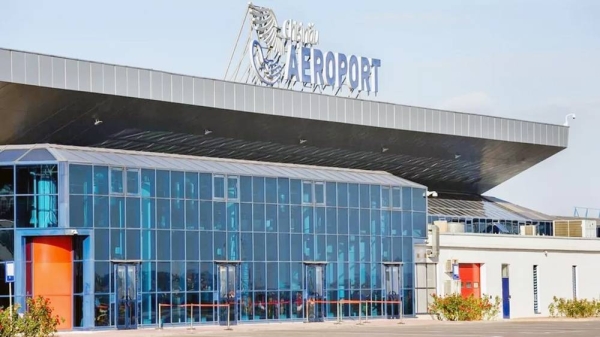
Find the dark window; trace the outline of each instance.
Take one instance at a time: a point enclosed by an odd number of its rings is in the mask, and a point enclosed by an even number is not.
[[[212,184],[213,182],[212,175],[207,173],[201,173],[200,176],[200,198],[203,200],[212,200],[213,196],[212,191]]]
[[[156,171],[152,170],[143,169],[141,173],[141,180],[142,196],[145,197],[154,197],[156,196],[155,189],[156,180],[155,176],[155,172]]]
[[[241,187],[240,189],[241,197],[241,201],[244,202],[252,202],[252,177],[244,176],[243,176],[239,179],[241,179],[240,183]]]
[[[185,198],[188,199],[198,199],[199,197],[199,187],[198,180],[199,178],[197,173],[186,172],[185,175]]]
[[[124,191],[123,174],[124,174],[122,168],[111,168],[110,175],[111,188],[110,192],[116,194],[122,194]]]
[[[69,167],[69,190],[71,194],[90,194],[94,192],[92,188],[93,184],[93,167],[88,165],[78,165],[70,164]],[[1,176],[2,170],[0,167],[0,191],[2,187],[2,180]],[[12,181],[12,173],[11,175],[11,183]],[[0,194],[2,194],[1,190]]]
[[[55,165],[36,165],[34,166],[17,166],[17,175],[16,180],[17,190],[17,194],[56,194],[57,192],[58,177],[57,166]]]
[[[182,199],[185,197],[184,172],[174,171],[172,171],[171,174],[171,195],[170,193],[171,198]]]
[[[104,166],[94,166],[93,172],[94,172],[93,182],[94,186],[94,194],[108,195],[108,167]]]
[[[156,173],[156,196],[160,198],[169,198],[170,196],[170,172],[168,171],[157,170]]]
[[[135,169],[128,169],[126,174],[127,176],[127,194],[132,195],[139,195],[140,178],[140,174],[139,170]]]

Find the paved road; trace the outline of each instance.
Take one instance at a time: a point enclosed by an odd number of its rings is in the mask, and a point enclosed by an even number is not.
[[[495,322],[484,322],[462,323],[425,321],[413,322],[407,320],[406,324],[400,325],[393,321],[374,321],[368,324],[358,325],[354,322],[345,322],[339,326],[332,323],[315,323],[311,324],[293,323],[270,324],[235,326],[232,331],[227,331],[220,327],[199,327],[193,330],[174,328],[161,330],[147,329],[132,331],[115,331],[59,334],[63,337],[104,336],[143,337],[190,337],[194,336],[213,337],[220,337],[224,336],[237,337],[287,336],[294,337],[320,337],[326,334],[328,337],[361,336],[366,335],[380,337],[396,336],[411,337],[547,337],[551,336],[568,337],[600,337],[600,320],[560,321],[554,320]]]

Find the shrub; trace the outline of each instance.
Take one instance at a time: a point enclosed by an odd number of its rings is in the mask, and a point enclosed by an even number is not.
[[[595,299],[572,299],[558,298],[554,295],[553,301],[548,307],[549,312],[551,317],[583,318],[598,317],[600,316],[600,301]]]
[[[484,295],[482,298],[477,298],[472,295],[468,297],[464,297],[460,294],[452,294],[444,297],[433,294],[433,302],[429,307],[429,312],[440,320],[459,321],[469,321],[488,320],[495,319],[499,313],[501,300],[497,295],[492,302],[489,296]]]
[[[58,325],[65,320],[56,315],[52,314],[54,310],[49,299],[40,296],[33,298],[28,298],[26,310],[21,317],[18,313],[18,306],[0,311],[0,337],[13,337],[19,335],[25,337],[48,337],[53,336],[57,331]]]

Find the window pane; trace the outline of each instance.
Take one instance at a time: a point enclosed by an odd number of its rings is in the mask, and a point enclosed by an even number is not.
[[[200,198],[203,200],[212,200],[213,196],[212,191],[212,174],[202,173],[200,175]]]
[[[39,195],[35,196],[21,196],[17,197],[17,212],[16,227],[22,227],[45,228],[58,226],[58,211],[57,207],[58,203],[56,195]]]
[[[238,231],[239,229],[239,212],[240,204],[238,203],[228,203],[227,206],[227,227],[229,231]]]
[[[110,197],[110,226],[116,228],[125,228],[125,205],[124,198],[120,197]]]
[[[254,206],[250,203],[242,203],[241,206],[241,215],[240,213],[241,221],[241,226],[240,230],[243,231],[248,232],[252,231],[252,206]]]
[[[412,216],[412,212],[403,211],[402,214],[402,236],[405,236],[410,237],[412,232],[412,221],[413,223]]]
[[[111,168],[111,193],[119,194],[123,193],[123,169],[121,168]]]
[[[399,236],[404,235],[402,231],[402,212],[398,211],[394,211],[392,212],[391,225],[391,235],[395,236]]]
[[[156,233],[156,238],[157,242],[156,244],[157,248],[156,253],[157,251],[157,260],[163,260],[168,261],[172,259],[170,255],[171,251],[171,244],[170,231],[164,230],[158,230]]]
[[[266,231],[271,232],[275,232],[278,230],[277,221],[278,209],[277,205],[273,205],[270,204],[266,205]]]
[[[370,192],[369,185],[365,185],[361,184],[359,188],[360,198],[360,207],[363,208],[369,208],[370,206]]]
[[[241,189],[240,194],[241,192],[241,201],[244,202],[252,202],[252,177],[244,176],[242,176],[240,181]]]
[[[279,232],[290,232],[290,206],[286,205],[279,205],[278,208],[278,218]]]
[[[17,166],[17,175],[16,180],[17,190],[17,194],[53,194],[57,193],[58,174],[56,165],[34,165],[30,166]]]
[[[349,232],[349,225],[348,218],[349,214],[348,213],[348,209],[344,208],[339,208],[338,211],[338,217],[337,222],[338,220],[337,227],[337,233],[340,234],[348,234]]]
[[[185,194],[184,187],[184,172],[172,171],[171,174],[171,197],[174,198],[183,199]]]
[[[278,203],[283,204],[289,204],[290,202],[289,192],[290,193],[289,179],[285,178],[278,178]]]
[[[412,191],[413,210],[416,211],[426,212],[426,199],[424,196],[425,191],[422,189],[413,188]]]
[[[154,197],[156,196],[155,189],[155,180],[156,182],[155,174],[155,170],[143,169],[141,173],[141,180],[142,196],[145,197]]]
[[[94,194],[108,195],[108,168],[104,166],[94,166],[94,182],[93,180],[94,187]]]
[[[327,182],[325,191],[326,193],[326,205],[329,206],[336,206],[336,204],[337,188],[336,183],[331,182]]]
[[[370,211],[366,209],[361,209],[360,212],[359,233],[364,235],[365,234],[369,234],[370,232]]]
[[[409,187],[403,187],[402,190],[402,209],[405,210],[412,210],[412,189]],[[423,198],[422,195],[421,198]]]
[[[238,199],[238,193],[239,188],[238,183],[238,177],[234,176],[228,176],[228,183],[227,187],[228,191],[228,198],[231,199]]]
[[[142,228],[155,228],[156,207],[155,203],[155,199],[144,198],[142,201],[142,212],[141,210],[142,218]]]
[[[197,230],[199,227],[199,204],[197,200],[186,200],[186,204],[185,211],[186,215],[185,219],[186,223],[186,229],[191,230]]]
[[[360,216],[359,209],[349,209],[348,223],[349,227],[348,232],[349,230],[349,234],[358,234],[360,230]]]
[[[371,208],[377,209],[381,207],[381,197],[380,186],[378,185],[371,185],[370,190],[371,188],[371,200],[370,204]]]
[[[387,208],[391,206],[390,201],[390,191],[389,187],[382,187],[381,192],[381,207],[383,208]]]
[[[348,186],[349,206],[350,207],[359,207],[359,188],[357,184],[349,184]]]
[[[185,210],[184,208],[185,204],[184,200],[171,200],[171,228],[176,229],[183,229],[185,225]]]
[[[141,232],[138,228],[138,230],[126,230],[126,253],[125,258],[131,260],[139,260],[141,256],[141,245],[140,241],[141,237]]]
[[[316,207],[315,210],[315,221],[314,226],[316,235],[317,234],[326,234],[325,208],[323,207]]]
[[[253,201],[256,202],[264,202],[265,200],[265,188],[264,184],[265,182],[263,177],[253,177]]]
[[[426,235],[426,226],[427,226],[425,213],[421,212],[413,212],[412,223],[413,227],[412,234],[415,237],[420,238],[424,238]]]
[[[253,207],[253,230],[255,231],[264,232],[265,230],[265,205],[263,204],[254,204]]]
[[[156,193],[157,197],[164,198],[169,198],[170,196],[170,172],[168,171],[157,170],[156,173]]]
[[[226,216],[227,218],[226,209],[226,204],[223,202],[215,202],[213,205],[213,226],[215,230],[225,230],[226,226]]]
[[[288,233],[279,233],[279,259],[282,261],[290,261],[290,234]]]
[[[218,198],[221,199],[225,197],[225,180],[224,176],[214,176],[214,180],[213,178],[214,184],[214,198]]]
[[[296,233],[302,233],[302,208],[299,206],[291,206],[291,218],[290,227],[291,227],[290,231]]]
[[[11,229],[7,230],[3,228],[0,232],[0,250],[4,252],[0,256],[0,261],[14,261],[14,231]],[[1,265],[0,268],[4,268]]]
[[[140,198],[132,198],[130,197],[126,199],[126,227],[131,228],[140,228]]]
[[[186,172],[185,175],[185,198],[188,199],[198,199],[199,195],[198,174],[196,173],[190,172]]]
[[[109,227],[109,201],[107,196],[94,196],[94,227]]]
[[[291,203],[297,205],[301,204],[302,198],[302,193],[301,188],[302,190],[302,184],[300,180],[297,180],[293,179],[291,180],[290,181],[290,197]]]
[[[277,203],[277,197],[278,193],[277,188],[277,179],[275,178],[266,178],[265,181],[266,203]]]
[[[171,219],[170,210],[171,205],[169,199],[158,199],[156,203],[156,208],[157,213],[156,218],[157,224],[157,228],[162,229],[170,229],[171,224],[170,223]]]
[[[311,182],[303,182],[302,187],[302,202],[305,203],[312,203],[313,201],[313,197],[312,199],[313,193],[312,187],[313,189],[313,187]]]
[[[393,187],[392,192],[392,206],[395,208],[401,208],[402,205],[401,200],[401,188],[399,187]]]
[[[128,169],[127,172],[127,193],[131,195],[138,195],[139,193],[139,171],[134,169]]]
[[[71,164],[69,167],[69,190],[71,194],[90,194],[93,192],[92,187],[93,167],[88,165],[77,165]],[[0,194],[2,194],[3,186],[10,186],[11,191],[13,186],[13,172],[12,168],[0,168]]]
[[[213,231],[200,231],[200,259],[203,261],[209,261],[214,264],[213,247]],[[210,277],[209,279],[204,281],[210,281]]]
[[[332,207],[327,207],[326,212],[326,232],[329,234],[337,234],[337,212],[336,208]]]
[[[6,167],[0,167],[0,195],[10,195],[14,194],[14,170],[12,166],[8,166]]]
[[[178,230],[172,230],[171,233],[171,249],[172,247],[171,259],[175,261],[180,260],[185,260],[185,232]]]
[[[314,220],[313,207],[303,207],[303,232],[306,234],[313,234],[314,232]]]
[[[69,227],[93,227],[93,197],[86,195],[71,195],[69,198],[69,210],[70,212]]]
[[[318,204],[324,204],[325,202],[325,188],[323,183],[315,183],[314,187],[315,189],[314,194],[315,192],[315,203]]]
[[[226,251],[227,247],[226,236],[226,232],[222,231],[216,231],[213,233],[214,237],[214,259],[217,260],[225,260],[226,258]]]
[[[253,235],[254,253],[254,260],[257,261],[266,261],[266,234],[264,233],[254,233]]]
[[[303,242],[302,235],[300,234],[292,234],[291,237],[291,257],[292,261],[302,261],[304,260],[303,255]]]
[[[253,234],[251,233],[245,233],[241,234],[241,260],[244,261],[253,261],[253,252],[254,248],[253,241]]]
[[[200,204],[200,229],[203,230],[210,230],[213,228],[212,223],[213,214],[212,207],[212,202],[208,201],[201,201]]]

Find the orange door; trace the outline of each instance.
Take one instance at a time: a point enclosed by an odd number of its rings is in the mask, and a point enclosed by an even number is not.
[[[42,296],[50,300],[51,305],[54,309],[53,314],[57,315],[65,320],[59,325],[59,329],[72,329],[73,291],[73,270],[72,237],[65,237],[57,236],[55,237],[37,237],[32,240],[31,247],[32,267],[31,265],[32,296]]]
[[[481,296],[480,289],[480,264],[459,264],[459,272],[461,283],[461,295],[464,297],[468,297],[472,295],[478,298]]]

